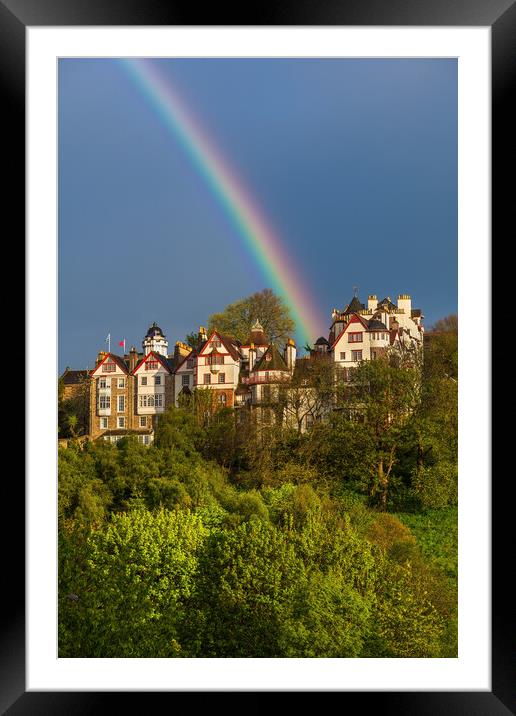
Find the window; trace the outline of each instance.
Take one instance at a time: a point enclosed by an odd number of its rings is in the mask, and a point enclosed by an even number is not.
[[[188,375],[182,375],[182,385],[185,386],[189,386],[190,380],[190,376]]]
[[[146,427],[147,425],[147,417],[145,416],[140,416],[140,420],[139,423],[140,427]]]
[[[188,369],[192,369],[194,366],[194,360],[193,358],[189,358],[188,360],[187,358],[187,367]]]
[[[156,375],[155,378],[155,385],[161,385],[161,377],[160,375]]]
[[[147,386],[147,378],[146,376],[142,376],[141,379],[141,383],[139,383],[143,386]]]
[[[125,396],[123,395],[118,395],[118,412],[124,412],[125,410]]]
[[[150,442],[150,436],[148,435],[143,435],[138,436],[138,441],[143,444],[148,445]]]
[[[345,352],[340,352],[340,360],[345,360],[346,354]]]
[[[217,355],[208,355],[206,358],[206,365],[219,365],[224,364],[224,357],[223,355],[219,355],[215,354]]]
[[[118,417],[117,422],[118,428],[125,428],[125,417]]]
[[[204,374],[204,385],[212,383],[211,382],[211,376],[208,372],[208,374]]]
[[[355,350],[351,352],[352,354],[352,361],[357,362],[362,360],[362,351],[360,350]]]
[[[100,389],[106,389],[110,388],[111,379],[107,378],[99,378],[98,383],[99,390]]]
[[[100,429],[107,429],[108,427],[108,418],[104,417],[105,418],[100,418]]]
[[[161,393],[159,393],[154,396],[155,402],[155,406],[158,407],[163,407],[163,394]]]
[[[222,405],[226,405],[227,399],[227,397],[225,393],[221,393],[218,398],[219,403]]]
[[[102,365],[102,372],[113,372],[116,370],[116,366],[114,362],[107,362]]]
[[[219,373],[218,380],[219,383],[225,383],[225,373]]]
[[[363,340],[363,333],[361,332],[351,332],[353,333],[348,333],[348,342],[362,342]]]
[[[211,341],[211,346],[214,347],[218,348],[221,347],[221,341],[216,339]]]
[[[145,364],[145,369],[148,370],[157,370],[158,368],[158,362],[156,361],[147,361]]]
[[[110,409],[110,396],[108,395],[100,395],[99,398],[99,409],[104,410]]]
[[[118,378],[118,388],[125,388],[125,378]]]

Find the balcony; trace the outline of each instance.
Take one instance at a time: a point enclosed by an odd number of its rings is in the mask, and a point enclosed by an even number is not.
[[[246,381],[248,385],[263,384],[289,383],[291,377],[289,373],[288,375],[284,376],[276,376],[258,375],[250,376],[248,380]],[[242,383],[244,382],[242,379]]]

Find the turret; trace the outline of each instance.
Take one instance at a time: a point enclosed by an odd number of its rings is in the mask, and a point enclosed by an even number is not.
[[[168,342],[160,327],[154,322],[149,328],[145,337],[142,343],[144,354],[147,355],[152,351],[161,355],[167,357],[168,353]]]
[[[252,327],[249,339],[249,343],[257,345],[267,345],[268,341],[267,337],[262,326],[257,319],[255,323]]]

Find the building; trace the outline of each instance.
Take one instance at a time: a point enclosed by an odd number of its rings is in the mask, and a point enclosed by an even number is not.
[[[424,317],[420,309],[413,309],[410,295],[400,294],[395,305],[388,296],[379,302],[375,295],[369,295],[366,307],[355,294],[343,310],[333,309],[328,337],[319,336],[308,356],[298,357],[295,341],[289,338],[283,348],[271,343],[258,319],[252,326],[245,344],[215,329],[209,334],[201,325],[196,348],[177,340],[172,355],[168,354],[168,340],[160,327],[154,321],[143,339],[141,353],[134,346],[125,356],[99,351],[93,371],[71,371],[68,367],[62,377],[63,389],[71,396],[86,384],[89,397],[89,438],[115,441],[132,434],[145,444],[152,443],[157,419],[171,405],[180,406],[199,390],[209,390],[210,402],[203,408],[209,412],[221,407],[250,410],[256,419],[266,424],[281,419],[303,431],[332,409],[331,400],[315,384],[331,375],[333,381],[351,381],[353,369],[362,361],[376,360],[393,353],[412,355],[422,349],[424,330],[422,323]]]
[[[131,348],[128,355],[120,356],[110,352],[99,351],[95,367],[90,373],[90,404],[89,435],[91,440],[102,439],[116,442],[123,437],[134,436],[144,444],[149,444],[153,441],[155,425],[158,417],[174,399],[174,375],[179,353],[177,349],[171,357],[167,356],[168,343],[162,329],[154,322],[149,328],[142,342],[143,353],[138,353],[135,347]]]

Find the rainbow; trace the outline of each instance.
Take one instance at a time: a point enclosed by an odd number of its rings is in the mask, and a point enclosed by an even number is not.
[[[151,61],[140,59],[120,59],[120,63],[137,85],[166,126],[180,142],[183,148],[238,231],[244,245],[274,291],[285,300],[296,323],[298,336],[303,343],[312,343],[324,330],[327,321],[318,311],[300,271],[257,205],[226,159],[221,156],[215,146],[168,81],[163,78]]]

